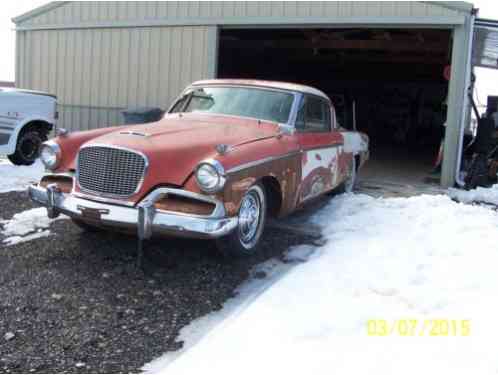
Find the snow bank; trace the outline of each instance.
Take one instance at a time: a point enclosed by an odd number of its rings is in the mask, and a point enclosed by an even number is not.
[[[294,267],[235,316],[231,315],[184,354],[161,371],[166,375],[191,374],[206,372],[220,374],[332,374],[450,374],[496,374],[498,367],[495,344],[498,334],[496,293],[498,289],[498,213],[480,206],[473,206],[457,203],[445,196],[421,196],[409,198],[376,199],[365,195],[339,196],[313,217],[312,222],[322,225],[327,244],[310,255],[309,248],[298,247],[292,251],[299,260],[304,254],[308,261]],[[457,336],[439,337],[426,334],[410,336],[390,335],[384,337],[368,336],[367,321],[371,319],[383,319],[390,322],[401,319],[417,319],[421,322],[429,319],[470,320],[471,334],[467,337]]]
[[[38,159],[32,166],[16,166],[5,160],[0,160],[0,193],[4,193],[10,191],[18,191],[25,190],[27,186],[32,182],[36,182],[40,180],[44,173],[44,168],[41,162]]]
[[[460,202],[467,203],[471,203],[475,202],[492,204],[494,205],[498,205],[498,183],[489,188],[478,187],[475,189],[468,191],[456,189],[449,189],[448,194],[453,198]]]
[[[51,232],[48,229],[53,221],[65,218],[62,214],[58,219],[49,219],[47,216],[47,211],[45,207],[40,207],[24,211],[13,216],[11,220],[6,220],[1,222],[3,228],[0,233],[5,237],[3,243],[10,245],[28,241],[39,238],[49,236]]]

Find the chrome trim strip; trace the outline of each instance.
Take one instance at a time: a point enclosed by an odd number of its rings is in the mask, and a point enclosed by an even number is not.
[[[316,147],[312,147],[306,148],[301,149],[302,152],[317,150],[324,149],[332,148],[336,147],[340,147],[344,145],[344,142],[340,142],[342,143],[337,143],[326,145]]]
[[[10,134],[11,134],[14,129],[13,127],[0,126],[0,130],[7,131],[9,135]]]
[[[5,126],[12,127],[10,128],[14,128],[18,125],[15,122],[13,123],[5,121],[1,121],[0,119],[0,125]]]
[[[83,145],[79,150],[76,165],[76,182],[78,187],[82,192],[87,193],[92,195],[96,194],[100,196],[112,198],[127,198],[132,196],[138,193],[142,187],[149,167],[149,159],[145,154],[141,152],[127,147],[96,143]],[[79,183],[79,157],[81,149],[90,148],[92,147],[99,147],[110,148],[134,153],[140,156],[144,159],[145,164],[143,173],[135,191],[129,195],[123,195],[103,193],[82,188]]]
[[[125,201],[116,199],[108,198],[92,195],[88,195],[84,193],[80,192],[75,192],[73,186],[73,190],[71,194],[77,197],[88,200],[98,202],[106,203],[116,205],[122,205],[130,207],[136,206],[134,202]]]
[[[234,167],[226,171],[226,174],[232,174],[240,171],[246,169],[254,167],[265,163],[270,162],[292,156],[298,155],[303,152],[301,151],[295,151],[282,155],[269,157],[254,161],[242,164],[236,167]]]

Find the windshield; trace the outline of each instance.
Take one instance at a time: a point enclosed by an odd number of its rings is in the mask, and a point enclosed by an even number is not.
[[[187,94],[177,102],[171,111],[172,113],[183,112],[198,112],[241,116],[281,123],[287,123],[289,118],[294,97],[292,93],[281,92],[255,88],[235,87],[205,87],[203,88],[197,88]]]

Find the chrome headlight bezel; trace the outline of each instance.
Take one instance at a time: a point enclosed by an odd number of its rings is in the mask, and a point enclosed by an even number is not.
[[[40,159],[46,168],[47,169],[52,171],[56,169],[59,165],[61,160],[61,148],[56,142],[52,141],[48,141],[43,143],[40,149]],[[48,151],[48,152],[52,153],[53,161],[45,157],[44,156],[44,151]]]
[[[214,193],[218,192],[222,190],[225,184],[226,180],[225,171],[221,163],[214,159],[209,159],[203,161],[197,165],[195,172],[196,181],[201,190],[207,193]],[[211,174],[216,181],[210,184],[205,184],[205,177],[200,176],[200,173],[207,172]]]

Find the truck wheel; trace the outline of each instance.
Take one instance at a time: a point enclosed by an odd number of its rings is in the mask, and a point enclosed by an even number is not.
[[[266,195],[264,187],[260,184],[255,184],[247,191],[242,200],[238,215],[239,225],[232,233],[225,237],[216,240],[217,247],[223,255],[234,257],[245,257],[253,255],[257,252],[264,229],[267,211]]]
[[[345,180],[335,191],[335,193],[349,193],[353,191],[355,186],[356,180],[356,159],[354,156],[348,168],[347,175]]]
[[[38,157],[40,148],[43,142],[47,140],[46,134],[35,130],[28,130],[21,133],[18,138],[15,151],[13,155],[8,155],[9,160],[16,165],[32,165]]]

